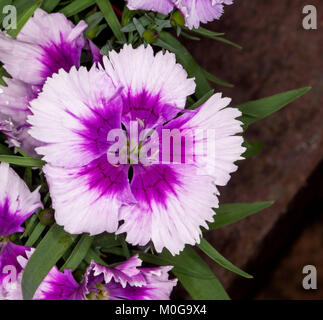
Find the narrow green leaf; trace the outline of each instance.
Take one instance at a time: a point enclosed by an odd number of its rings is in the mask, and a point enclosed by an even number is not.
[[[29,8],[20,13],[18,9],[17,27],[16,29],[12,29],[7,32],[10,36],[15,37],[19,34],[20,30],[22,29],[25,24],[34,13],[37,8],[41,6],[42,0],[38,1],[35,4],[34,0],[33,3]]]
[[[145,28],[144,27],[138,19],[134,18],[133,17],[133,22],[135,26],[138,33],[139,33],[140,37],[142,37],[145,31]]]
[[[124,25],[121,29],[122,32],[127,33],[132,32],[137,30],[135,25],[134,22],[129,22],[128,24]],[[147,16],[143,16],[138,19],[137,19],[143,27],[146,27],[151,24],[151,22]],[[133,12],[132,10],[131,12]]]
[[[7,86],[6,82],[2,79],[5,77],[7,78],[9,77],[10,79],[10,76],[3,67],[2,65],[0,68],[0,85],[5,86]]]
[[[15,150],[19,153],[24,157],[30,158],[32,157],[27,154],[27,153],[20,149],[16,147]]]
[[[203,69],[202,69],[205,76],[208,80],[216,84],[221,85],[226,87],[230,87],[230,88],[234,87],[233,85],[222,80],[216,77],[207,71]]]
[[[50,13],[56,8],[60,1],[61,0],[43,0],[43,2],[41,8],[49,13]]]
[[[43,225],[39,222],[34,229],[32,233],[25,244],[25,246],[30,247],[32,247],[36,242],[39,238],[43,231],[45,230],[46,226]]]
[[[91,39],[93,39],[96,37],[102,26],[103,25],[99,26],[100,23],[104,18],[103,14],[100,12],[96,12],[86,18],[86,20],[85,20],[88,25],[88,27],[84,32],[87,37]]]
[[[200,243],[198,246],[206,255],[223,267],[243,277],[247,278],[249,279],[254,277],[250,275],[234,265],[219,253],[206,239],[202,238]]]
[[[243,49],[242,48],[240,45],[233,42],[227,39],[220,37],[215,37],[214,39],[218,41],[234,47],[239,49]]]
[[[113,9],[109,0],[97,0],[96,2],[103,14],[108,24],[116,38],[123,43],[126,42],[126,38],[124,34],[121,30],[121,26],[119,21]]]
[[[132,11],[128,9],[127,5],[125,5],[123,11],[121,22],[122,26],[124,26],[129,23],[130,19],[136,14],[136,11]]]
[[[199,41],[201,40],[199,37],[193,36],[189,34],[182,31],[181,31],[180,35],[181,35],[185,38],[190,39],[188,40]]]
[[[154,264],[163,265],[165,266],[170,265],[174,266],[174,270],[182,274],[192,278],[200,279],[209,280],[213,278],[213,274],[211,275],[207,272],[198,272],[191,268],[191,266],[184,264],[180,264],[180,262],[175,259],[174,258],[174,257],[164,250],[165,251],[160,254],[156,255],[146,254],[148,253],[142,253],[138,251],[140,258],[144,261],[149,262]]]
[[[128,246],[126,242],[125,237],[126,236],[122,235],[120,237],[121,241],[122,249],[126,258],[129,259],[131,255],[130,254]]]
[[[214,32],[210,30],[206,29],[202,27],[201,27],[197,29],[193,29],[191,30],[186,27],[184,27],[184,29],[190,32],[192,32],[203,36],[208,38],[215,39],[217,37],[225,35],[224,33]]]
[[[16,165],[26,167],[35,167],[40,168],[46,163],[40,159],[28,157],[23,157],[12,155],[0,155],[0,162],[5,162]]]
[[[23,179],[29,188],[30,190],[32,187],[32,169],[30,167],[26,167],[25,170],[24,174],[24,178]]]
[[[115,234],[106,233],[106,232],[99,235],[95,236],[93,244],[93,247],[107,248],[114,247],[122,245],[121,244],[120,240],[117,238]]]
[[[248,102],[241,105],[237,106],[243,114],[240,120],[247,126],[272,114],[302,96],[309,91],[312,87],[304,87],[306,88],[297,89],[282,93],[269,97],[258,100]]]
[[[245,141],[243,144],[243,146],[247,148],[247,149],[243,155],[242,156],[242,157],[247,158],[249,158],[259,153],[263,150],[264,144],[263,142],[251,142]]]
[[[213,210],[217,213],[214,217],[214,222],[209,224],[209,230],[214,230],[233,223],[238,221],[249,216],[259,212],[273,205],[274,203],[272,200],[267,202],[244,203],[224,204],[220,205],[220,207]]]
[[[25,237],[30,236],[33,231],[35,227],[38,222],[38,218],[37,214],[42,210],[40,209],[39,208],[36,212],[36,214],[34,214],[28,219],[26,223],[26,227],[24,232],[21,236],[20,239],[21,239]]]
[[[96,3],[96,0],[75,0],[69,4],[61,10],[59,11],[62,13],[66,16],[69,17],[75,15],[88,8],[92,6]]]
[[[169,33],[164,31],[159,34],[159,38],[157,40],[154,45],[164,48],[175,53],[177,58],[178,62],[181,63],[188,73],[189,77],[195,77],[195,81],[197,86],[195,95],[196,95],[198,99],[202,98],[204,95],[212,89],[204,73],[200,67],[196,62],[187,49],[174,37]]]
[[[73,243],[77,236],[66,233],[63,228],[55,224],[50,229],[42,240],[29,260],[23,274],[22,285],[22,289],[24,300],[31,300],[33,297],[35,292],[40,284],[52,268]]]
[[[90,263],[92,260],[99,264],[103,265],[104,266],[109,266],[100,256],[100,254],[96,252],[96,251],[91,248],[90,248],[87,253],[86,258],[85,256],[85,261],[88,263]]]
[[[215,275],[213,273],[207,264],[195,251],[192,247],[186,246],[185,250],[181,252],[181,254],[176,256],[172,256],[168,253],[162,253],[165,255],[172,261],[171,265],[183,265],[188,267],[196,273],[205,274],[209,275],[210,279],[203,279],[189,276],[180,272],[176,267],[173,270],[173,272],[183,286],[191,296],[195,300],[228,300],[229,297],[222,285]]]
[[[225,34],[223,33],[217,33],[207,29],[200,27],[201,28],[190,30],[187,29],[189,28],[184,28],[187,30],[194,33],[199,34],[208,38],[222,42],[231,46],[235,47],[239,49],[241,49],[243,48],[239,45],[229,40],[222,37]]]
[[[71,269],[72,271],[76,270],[79,265],[86,256],[93,242],[94,238],[84,233],[73,250],[71,254],[63,266],[62,265],[61,271],[62,271],[66,269]]]
[[[155,29],[158,33],[162,31],[164,29],[171,28],[172,26],[169,20],[163,20],[155,19],[155,21],[154,22],[158,25],[155,28]]]

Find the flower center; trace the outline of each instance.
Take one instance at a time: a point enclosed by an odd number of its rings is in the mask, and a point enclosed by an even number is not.
[[[92,289],[90,293],[86,296],[88,300],[109,300],[109,293],[105,286],[101,283],[97,283],[95,287],[95,288]]]
[[[2,236],[4,237],[0,237],[0,254],[1,252],[3,247],[8,243],[9,239],[8,237]]]
[[[0,235],[0,243],[5,244],[9,241],[9,238],[5,236],[3,236],[1,237]]]
[[[117,167],[121,164],[125,164],[132,165],[140,163],[144,165],[150,165],[158,159],[159,149],[158,139],[156,139],[156,133],[154,129],[145,129],[145,123],[140,119],[136,117],[136,121],[131,121],[128,130],[123,124],[121,130],[117,129],[119,130],[116,137],[114,135],[113,139],[118,137],[117,148],[113,144],[112,149],[108,149],[108,161],[109,159],[109,155],[112,155],[113,159],[110,163]],[[155,138],[153,140],[152,135],[155,134]]]

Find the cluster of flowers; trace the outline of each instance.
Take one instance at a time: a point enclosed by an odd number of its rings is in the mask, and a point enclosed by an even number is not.
[[[128,7],[133,10],[149,10],[156,11],[163,14],[168,14],[176,7],[183,15],[185,19],[185,23],[188,28],[198,28],[201,22],[206,23],[218,19],[222,16],[223,12],[224,5],[231,5],[233,2],[233,0],[128,0]]]
[[[213,221],[214,211],[210,208],[218,206],[218,186],[226,185],[244,151],[241,125],[237,119],[241,114],[238,109],[227,107],[231,100],[217,93],[195,111],[185,110],[186,98],[195,92],[195,79],[189,79],[183,67],[176,63],[175,55],[169,52],[156,54],[149,45],[136,48],[126,44],[119,53],[113,51],[103,58],[95,45],[82,35],[86,25],[82,20],[76,27],[60,13],[48,14],[38,8],[33,17],[26,24],[15,40],[0,31],[0,60],[12,78],[5,78],[7,86],[0,86],[0,129],[8,138],[9,145],[18,147],[32,156],[42,156],[46,164],[43,169],[47,180],[57,223],[71,234],[88,233],[95,236],[105,231],[118,234],[127,233],[126,241],[133,245],[145,246],[151,241],[158,253],[166,248],[173,254],[178,254],[187,243],[193,245],[200,241],[201,231],[200,226],[207,228],[207,221]],[[149,268],[140,268],[141,261],[135,256],[116,267],[110,268],[92,262],[88,268],[81,284],[75,281],[70,270],[60,272],[55,266],[50,272],[36,292],[34,299],[168,299],[177,280],[169,280],[169,267]],[[106,139],[110,130],[121,129],[129,136],[129,124],[133,121],[139,121],[141,130],[178,129],[184,136],[196,129],[212,129],[215,133],[215,154],[193,164],[129,164],[113,165],[107,161],[107,151],[113,144]],[[31,193],[26,185],[7,164],[0,164],[0,236],[7,237],[14,233],[23,231],[22,223],[42,205],[38,189]],[[0,256],[0,298],[13,299],[21,298],[21,279],[25,265],[33,252],[33,248],[18,246],[5,239]],[[199,21],[209,21],[212,17],[200,13],[213,12],[209,6],[222,13],[222,3],[229,4],[233,1],[166,1],[128,1],[130,9],[152,9],[168,12],[175,5],[182,10],[186,6],[198,13]],[[87,50],[92,53],[93,65],[89,70],[79,64],[82,50]],[[6,266],[12,265],[17,271],[16,281],[7,282]],[[188,26],[195,26],[197,22],[187,19]],[[199,170],[202,165],[206,170]]]

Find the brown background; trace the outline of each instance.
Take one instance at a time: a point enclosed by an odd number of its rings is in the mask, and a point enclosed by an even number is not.
[[[226,7],[225,14],[221,20],[207,25],[214,31],[225,32],[227,38],[244,46],[242,51],[215,41],[204,39],[199,42],[186,41],[186,45],[200,64],[219,78],[235,84],[235,88],[216,87],[217,91],[222,91],[225,95],[233,98],[233,105],[309,85],[314,87],[308,94],[277,113],[251,126],[246,136],[249,141],[265,141],[265,148],[262,153],[241,163],[238,172],[234,174],[229,186],[221,189],[221,202],[250,202],[268,200],[276,200],[275,205],[259,214],[255,215],[233,225],[208,234],[208,238],[218,251],[234,263],[254,275],[256,279],[248,280],[242,279],[229,272],[210,263],[218,276],[229,291],[232,298],[283,299],[323,299],[323,200],[322,196],[323,166],[323,90],[323,4],[321,0],[236,0],[234,5]],[[316,265],[318,273],[318,290],[305,291],[302,287],[302,267],[308,264]],[[318,30],[305,31],[302,27],[302,8],[308,4],[315,5],[318,11]]]

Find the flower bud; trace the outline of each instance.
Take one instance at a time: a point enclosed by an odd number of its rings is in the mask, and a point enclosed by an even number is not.
[[[46,226],[50,226],[50,225],[54,224],[55,221],[54,216],[54,210],[50,208],[49,209],[45,209],[43,210],[39,213],[39,217],[40,223]]]
[[[18,237],[17,234],[13,234],[9,236],[9,240],[12,242],[15,242],[16,241]],[[3,241],[6,242],[6,241],[7,240]]]
[[[178,10],[175,12],[174,13],[171,18],[171,24],[174,26],[178,26],[183,27],[185,24],[185,19],[182,13]]]
[[[149,29],[147,30],[143,33],[143,38],[147,43],[151,44],[156,42],[159,36],[158,32],[157,32],[154,30]]]

